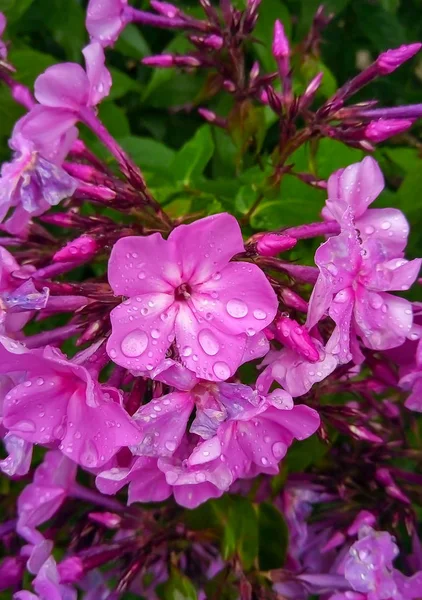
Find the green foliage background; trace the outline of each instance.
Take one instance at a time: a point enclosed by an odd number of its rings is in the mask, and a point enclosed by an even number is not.
[[[100,117],[112,133],[142,168],[153,194],[173,217],[189,213],[210,214],[227,210],[242,220],[260,193],[265,198],[247,226],[246,232],[277,228],[317,220],[324,201],[324,193],[308,186],[292,176],[286,175],[279,190],[270,189],[264,184],[271,171],[269,155],[277,141],[277,124],[270,110],[257,106],[247,124],[255,140],[255,146],[241,156],[242,130],[227,132],[204,123],[194,106],[188,109],[186,103],[207,107],[224,116],[230,112],[232,100],[228,93],[203,101],[206,73],[189,74],[174,70],[153,70],[140,64],[140,59],[146,55],[188,48],[183,35],[129,25],[114,48],[106,53],[113,78],[112,92],[100,108]],[[337,87],[357,72],[359,60],[375,58],[380,51],[422,39],[422,6],[420,0],[326,0],[325,6],[336,15],[324,33],[320,56],[296,64],[293,89],[300,91],[314,74],[323,69],[324,81],[317,99],[320,103],[332,94]],[[81,49],[88,40],[84,24],[86,3],[79,0],[0,0],[0,10],[6,13],[9,22],[6,37],[11,42],[9,58],[17,70],[16,79],[29,86],[46,67],[60,61],[82,61]],[[287,530],[280,514],[270,503],[255,506],[246,498],[224,497],[190,513],[186,521],[194,529],[208,523],[215,538],[221,541],[223,558],[238,556],[246,570],[257,560],[261,571],[283,566]],[[420,195],[422,186],[421,140],[422,126],[415,123],[410,135],[398,137],[380,146],[376,153],[386,176],[387,186],[377,206],[396,206],[404,211],[411,222],[412,230],[408,252],[410,257],[416,257],[422,246],[422,216]],[[256,32],[257,41],[248,49],[250,61],[259,58],[264,71],[270,72],[275,67],[270,49],[274,19],[281,18],[293,45],[298,44],[307,32],[320,0],[262,0],[261,15]],[[392,74],[365,88],[357,99],[376,98],[382,107],[421,102],[422,55]],[[326,139],[312,147],[302,146],[291,159],[296,171],[309,172],[325,178],[334,170],[361,159],[363,152]],[[287,472],[300,471],[323,459],[324,448],[317,439],[312,438],[291,449],[280,476],[273,481],[275,493]],[[6,142],[14,123],[24,112],[12,100],[6,86],[0,86],[0,160],[7,160],[10,155]],[[162,598],[197,598],[190,580],[175,571],[159,593]],[[313,242],[292,252],[292,258],[311,263],[313,255]],[[107,158],[107,153],[89,133],[81,128],[81,135],[97,153]],[[198,1],[186,0],[175,4],[192,13],[201,15]],[[210,597],[221,589],[222,574],[207,584]],[[231,598],[230,577],[226,577],[223,598]],[[148,2],[134,2],[138,8],[148,8]]]

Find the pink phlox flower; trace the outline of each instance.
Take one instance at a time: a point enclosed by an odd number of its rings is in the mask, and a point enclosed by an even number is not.
[[[257,338],[259,343],[247,351],[249,337],[254,337],[271,323],[276,313],[278,303],[276,295],[264,274],[256,265],[242,262],[229,262],[231,258],[244,250],[239,224],[231,215],[224,213],[201,219],[189,225],[182,225],[174,229],[166,241],[158,233],[145,237],[129,237],[120,239],[113,248],[109,263],[109,281],[115,295],[129,297],[111,312],[112,333],[107,346],[109,355],[114,362],[134,372],[151,372],[160,362],[175,339],[180,362],[202,379],[221,381],[231,377],[243,360],[251,360],[268,347],[268,343],[261,337]]]
[[[9,477],[26,475],[30,469],[32,457],[33,445],[20,437],[11,433],[7,433],[4,437],[3,442],[8,456],[0,461],[0,471],[9,476]]]
[[[127,24],[124,12],[127,5],[127,0],[90,0],[88,4],[86,22],[86,27],[88,32],[93,40],[98,40],[104,46],[113,45],[117,40],[121,32]]]
[[[4,14],[0,12],[0,60],[6,60],[7,56],[7,47],[3,40],[1,38],[6,28],[6,24],[7,24],[6,18]]]
[[[60,584],[60,576],[56,562],[51,555],[42,565],[32,583],[34,589],[37,594],[27,591],[20,591],[13,596],[14,600],[77,600],[78,592],[67,585]]]
[[[34,91],[37,101],[44,107],[68,110],[69,120],[72,113],[74,117],[74,123],[78,120],[78,114],[81,109],[95,106],[108,95],[112,84],[111,76],[104,63],[105,58],[103,49],[99,43],[93,42],[84,48],[83,53],[85,58],[86,70],[76,63],[64,63],[51,66],[35,80]]]
[[[71,196],[77,188],[77,182],[63,170],[60,165],[44,157],[34,141],[24,137],[18,131],[11,139],[10,144],[15,153],[13,161],[8,163],[4,163],[1,170],[0,189],[0,222],[4,220],[10,209],[15,208],[12,216],[6,221],[5,228],[8,232],[20,235],[24,234],[32,216],[38,216],[44,213],[52,206],[59,204],[63,199]]]
[[[32,483],[26,486],[18,498],[18,516],[17,531],[25,539],[32,544],[36,545],[43,541],[43,535],[35,529],[50,519],[58,510],[68,495],[76,475],[77,465],[57,451],[50,451],[45,454],[44,460],[35,471]]]
[[[359,539],[351,547],[344,566],[345,576],[355,591],[367,593],[367,600],[409,600],[416,599],[420,594],[420,585],[422,581],[422,571],[408,578],[393,567],[393,562],[400,552],[394,539],[388,532],[378,532],[369,527],[363,527],[359,533]]]
[[[280,351],[270,351],[261,365],[266,367],[259,376],[257,380],[257,389],[262,393],[266,394],[275,380],[294,398],[302,396],[308,392],[314,384],[322,381],[334,371],[338,364],[338,358],[331,353],[316,339],[312,338],[315,347],[319,353],[319,360],[315,362],[311,362],[302,355],[289,348],[285,348]]]
[[[310,300],[307,325],[311,329],[327,312],[336,324],[329,348],[344,363],[352,359],[351,346],[356,345],[355,338],[358,334],[366,347],[373,349],[386,349],[401,345],[411,330],[413,317],[411,303],[404,299],[385,292],[396,290],[407,290],[418,276],[421,260],[406,261],[403,256],[409,229],[403,214],[396,209],[367,209],[368,205],[378,196],[384,185],[382,174],[376,162],[369,156],[362,161],[337,172],[329,178],[325,216],[336,219],[343,229],[340,235],[331,237],[319,247],[315,255],[315,260],[320,272]]]
[[[302,440],[310,436],[319,428],[320,420],[316,411],[304,405],[294,406],[291,396],[283,390],[278,389],[264,397],[248,386],[235,384],[219,384],[217,400],[222,407],[219,411],[213,400],[206,419],[197,416],[192,428],[197,432],[202,430],[206,432],[206,439],[196,447],[188,460],[189,465],[203,464],[207,462],[207,454],[210,446],[218,453],[221,461],[230,468],[234,479],[252,476],[260,472],[274,474],[278,472],[278,464],[284,456],[294,439]],[[211,437],[213,420],[215,435]]]
[[[85,467],[94,468],[102,466],[122,447],[138,443],[139,433],[137,428],[121,405],[121,396],[118,390],[100,385],[87,368],[68,360],[59,350],[47,346],[43,350],[29,351],[22,345],[3,337],[0,341],[0,372],[18,374],[21,378],[21,382],[10,390],[5,397],[3,407],[3,426],[12,433],[29,442],[43,444],[59,443],[59,448],[66,456]]]

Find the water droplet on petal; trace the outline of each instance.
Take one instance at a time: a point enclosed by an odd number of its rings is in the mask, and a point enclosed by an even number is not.
[[[228,314],[234,318],[241,318],[245,317],[248,313],[248,308],[245,302],[241,300],[235,298],[228,301],[226,307]]]
[[[216,281],[220,280],[221,278],[221,273],[219,272],[217,272],[213,274],[212,279]]]
[[[267,458],[266,457],[263,457],[262,456],[261,461],[264,466],[268,465],[268,461],[269,462]]]
[[[263,320],[267,318],[267,313],[264,311],[260,309],[257,309],[253,311],[253,316],[258,320]]]
[[[328,263],[326,266],[327,270],[333,275],[335,276],[338,274],[338,270],[337,266],[333,263]]]
[[[256,330],[253,329],[253,328],[249,328],[246,330],[246,334],[250,337],[252,337],[256,334]]]
[[[386,230],[390,229],[391,225],[392,224],[388,221],[386,221],[381,224],[381,228],[384,230]]]
[[[178,479],[178,475],[177,473],[172,471],[168,471],[166,474],[166,480],[169,485],[174,485]]]
[[[226,362],[220,361],[219,361],[215,363],[213,367],[213,371],[215,375],[218,379],[223,380],[227,379],[230,375],[230,369]]]
[[[138,278],[141,280],[145,279],[146,275],[143,271],[142,271],[138,273]]]
[[[13,429],[16,430],[24,432],[34,432],[36,428],[35,423],[31,420],[27,419],[29,420],[24,420],[20,421],[13,426]]]
[[[376,295],[372,295],[370,299],[370,303],[371,307],[375,309],[379,309],[383,304],[382,298],[380,296]]]
[[[212,331],[208,329],[204,329],[199,332],[198,339],[199,343],[205,353],[210,356],[214,356],[219,352],[220,346],[218,341]]]
[[[287,448],[285,444],[281,442],[277,442],[273,444],[272,449],[273,454],[276,459],[278,460],[282,458],[285,455]]]
[[[160,337],[160,333],[157,329],[153,329],[152,331],[151,329],[151,337],[154,339],[158,339]]]
[[[109,354],[109,355],[113,360],[117,355],[117,351],[114,349],[110,349]]]
[[[125,356],[130,357],[136,357],[141,356],[146,349],[148,345],[148,338],[147,334],[143,331],[136,329],[128,334],[121,342],[121,349]]]
[[[84,446],[84,449],[81,455],[81,463],[89,467],[96,465],[98,461],[98,453],[97,449],[92,440],[87,440]]]
[[[38,386],[40,386],[44,385],[45,382],[43,378],[39,377],[36,382]]]
[[[174,452],[176,448],[176,444],[174,442],[168,441],[164,443],[166,448],[169,452]]]
[[[373,226],[369,225],[365,227],[364,232],[368,235],[370,235],[374,233],[375,232],[375,228]]]
[[[199,472],[195,474],[195,480],[199,483],[205,482],[206,478],[205,474],[203,472]]]
[[[190,346],[185,346],[181,351],[181,355],[184,357],[189,357],[192,353],[193,350],[192,349]]]

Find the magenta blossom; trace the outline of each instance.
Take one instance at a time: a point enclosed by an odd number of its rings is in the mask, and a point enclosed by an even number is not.
[[[59,572],[54,558],[50,556],[44,561],[32,583],[37,594],[27,591],[20,591],[13,596],[14,600],[77,600],[77,591],[72,589],[70,586],[61,584]]]
[[[32,482],[24,488],[18,499],[18,516],[17,531],[25,539],[32,544],[36,545],[43,541],[43,536],[35,528],[50,519],[58,510],[67,496],[76,476],[77,465],[57,451],[50,451],[45,454],[44,460],[36,470]]]
[[[0,372],[26,375],[23,381],[11,389],[5,396],[3,408],[3,424],[5,428],[29,442],[43,444],[57,443],[64,454],[76,462],[86,467],[93,468],[103,465],[122,447],[137,443],[139,437],[138,430],[122,407],[120,393],[114,388],[101,386],[90,372],[82,365],[70,361],[58,350],[47,346],[41,351],[27,351],[24,346],[3,337],[0,341],[0,351],[1,361]]]
[[[98,40],[104,46],[112,45],[116,42],[120,34],[125,27],[128,21],[125,17],[125,9],[127,6],[127,0],[90,0],[87,10],[86,25],[87,30],[93,40]]]
[[[421,260],[406,261],[403,257],[409,229],[403,213],[396,209],[367,209],[368,205],[376,198],[383,188],[383,178],[376,161],[367,156],[363,161],[339,171],[330,177],[328,184],[328,197],[324,216],[338,221],[342,229],[340,235],[332,237],[317,249],[315,257],[320,273],[310,300],[307,325],[311,329],[327,312],[337,325],[331,341],[332,352],[338,355],[341,362],[347,362],[352,359],[351,348],[355,343],[356,333],[360,336],[365,346],[374,349],[386,349],[401,345],[411,330],[413,320],[411,303],[402,298],[385,293],[394,290],[407,290],[418,276]]]
[[[174,339],[182,363],[201,378],[211,380],[224,380],[233,375],[242,361],[249,336],[254,336],[270,324],[276,313],[278,303],[276,296],[264,274],[256,265],[242,262],[229,262],[232,257],[244,250],[240,229],[234,217],[224,213],[202,219],[192,224],[178,226],[165,241],[159,233],[144,237],[129,237],[119,240],[113,248],[109,263],[109,282],[115,294],[129,298],[111,312],[112,334],[107,345],[108,354],[114,362],[135,372],[151,371],[160,363]]]
[[[15,208],[13,215],[6,222],[6,230],[15,234],[20,234],[24,232],[32,216],[37,216],[44,213],[52,206],[59,204],[63,199],[72,196],[77,186],[76,181],[63,170],[59,165],[44,158],[38,146],[18,133],[12,137],[10,144],[15,153],[14,161],[4,164],[1,170],[0,189],[0,221],[4,220],[10,208]]]

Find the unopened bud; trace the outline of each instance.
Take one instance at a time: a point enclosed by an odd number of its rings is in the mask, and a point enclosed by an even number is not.
[[[214,112],[204,108],[199,108],[198,113],[208,122],[220,127],[225,128],[227,127],[227,123],[225,119],[215,114]]]
[[[87,260],[96,254],[99,249],[98,243],[91,237],[87,235],[83,235],[78,238],[74,239],[61,249],[53,255],[53,261],[58,262],[75,261],[75,262]]]
[[[365,129],[365,136],[370,142],[377,143],[381,142],[393,136],[403,132],[410,128],[414,121],[409,119],[379,119],[369,123]]]
[[[58,570],[60,577],[60,583],[67,584],[74,583],[78,581],[83,577],[84,573],[83,563],[80,558],[76,557],[70,557],[65,559],[57,565]]]
[[[286,235],[273,233],[268,233],[259,237],[256,246],[257,253],[263,256],[272,257],[282,252],[292,249],[296,245],[297,241],[295,238]]]
[[[284,28],[282,24],[279,20],[276,20],[274,27],[274,34],[272,47],[272,51],[277,63],[280,76],[283,79],[288,76],[290,69],[290,48],[288,40],[285,34]]]
[[[308,309],[308,303],[300,296],[295,292],[289,288],[282,288],[281,292],[281,296],[282,300],[287,307],[292,308],[301,312],[307,313]]]
[[[316,362],[320,359],[320,355],[311,336],[306,328],[298,323],[293,319],[286,317],[281,317],[276,324],[276,338],[282,343],[297,352],[311,362]]]
[[[181,11],[177,7],[170,3],[158,1],[159,0],[151,0],[150,3],[153,9],[160,14],[169,18],[173,18],[179,15]]]
[[[421,49],[422,45],[421,43],[415,43],[408,45],[403,45],[398,48],[388,50],[380,54],[376,60],[375,63],[378,69],[380,75],[387,75],[393,72],[405,62],[414,56]]]

